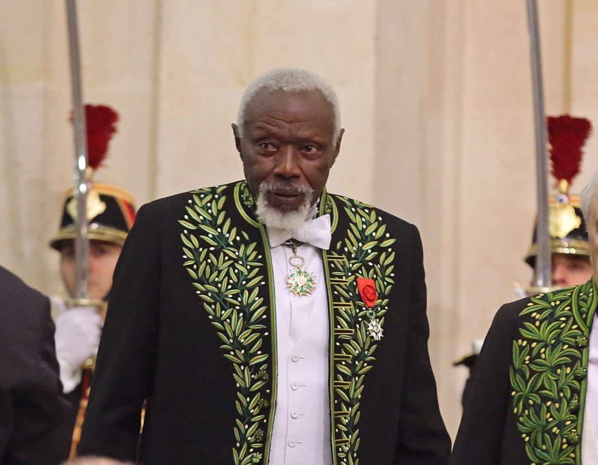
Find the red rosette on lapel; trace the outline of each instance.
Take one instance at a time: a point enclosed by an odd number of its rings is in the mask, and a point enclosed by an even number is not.
[[[363,278],[358,277],[356,279],[359,293],[365,305],[369,308],[373,308],[377,299],[377,293],[374,280],[373,279]]]

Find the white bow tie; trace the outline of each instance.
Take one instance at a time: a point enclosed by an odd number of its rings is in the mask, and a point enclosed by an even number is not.
[[[330,221],[330,215],[327,214],[311,220],[305,221],[300,228],[291,230],[275,228],[268,228],[269,241],[272,248],[282,244],[288,240],[293,238],[301,242],[307,243],[324,250],[329,250],[331,240]]]

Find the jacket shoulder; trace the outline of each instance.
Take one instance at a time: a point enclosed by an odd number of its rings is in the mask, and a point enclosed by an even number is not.
[[[516,323],[519,319],[524,310],[528,307],[531,302],[532,301],[530,297],[527,297],[522,299],[510,302],[502,305],[499,309],[495,315],[494,320],[495,323],[501,325],[511,325]]]
[[[417,230],[417,227],[413,224],[406,221],[394,215],[374,206],[356,199],[341,195],[328,193],[329,197],[334,200],[336,204],[346,206],[351,210],[355,209],[355,211],[360,210],[365,210],[371,215],[373,213],[376,217],[380,217],[384,223],[388,224],[401,229],[413,229]]]
[[[521,321],[533,312],[549,312],[553,313],[557,311],[554,302],[571,301],[575,286],[561,289],[546,293],[528,297],[505,304],[499,309],[495,316],[494,320],[496,324],[504,325],[521,324]],[[585,284],[577,287],[581,289],[590,289],[593,283],[589,282]]]
[[[194,195],[210,194],[219,195],[226,195],[232,193],[234,189],[241,181],[236,181],[236,182],[208,187],[199,188],[165,197],[154,200],[143,205],[140,209],[145,214],[149,214],[160,215],[174,210],[182,208],[188,203],[192,201]]]
[[[24,303],[33,301],[46,302],[47,298],[45,295],[29,286],[20,278],[11,272],[0,266],[0,295],[5,305],[13,301],[24,302]]]

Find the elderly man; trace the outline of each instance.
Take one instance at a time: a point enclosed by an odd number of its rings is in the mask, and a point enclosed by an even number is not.
[[[590,254],[594,275],[587,283],[507,304],[500,309],[495,318],[476,365],[476,375],[468,399],[451,460],[451,465],[467,465],[594,464],[598,463],[598,335],[592,330],[598,298],[596,281],[598,262],[598,172],[581,195],[583,215],[588,221]]]
[[[170,464],[294,464],[433,465],[446,463],[450,445],[438,408],[436,389],[427,349],[428,328],[421,240],[416,227],[363,203],[326,192],[325,184],[340,149],[342,136],[337,98],[333,88],[319,77],[300,69],[281,69],[262,75],[246,89],[233,130],[246,180],[161,199],[142,208],[118,263],[80,452],[157,465]],[[148,400],[141,441],[139,416],[144,400]]]

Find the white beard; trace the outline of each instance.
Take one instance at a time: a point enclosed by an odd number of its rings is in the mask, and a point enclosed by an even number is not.
[[[266,196],[267,192],[274,189],[275,185],[267,185],[261,184],[259,190],[258,197],[256,203],[256,215],[259,221],[269,228],[275,228],[287,230],[297,229],[302,226],[309,212],[313,193],[312,189],[306,188],[302,188],[298,189],[305,195],[303,203],[295,211],[283,212],[269,205]]]

